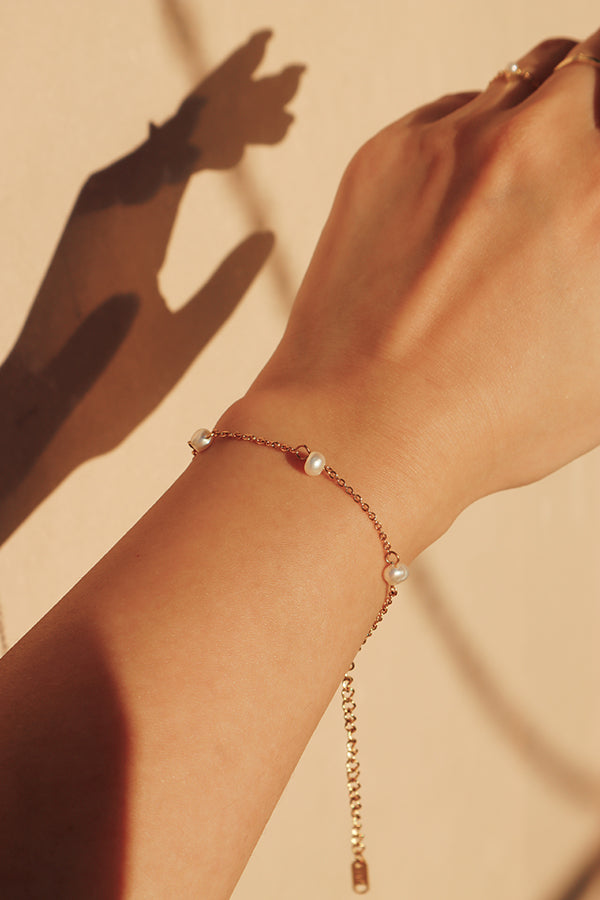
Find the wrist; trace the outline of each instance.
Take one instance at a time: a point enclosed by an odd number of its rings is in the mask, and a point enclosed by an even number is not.
[[[363,397],[353,403],[350,391],[322,390],[285,384],[253,385],[244,397],[232,405],[219,419],[217,428],[251,433],[293,445],[306,444],[310,449],[322,452],[328,462],[374,509],[404,560],[409,562],[446,531],[456,517],[474,498],[467,495],[465,473],[453,476],[455,464],[444,451],[447,440],[435,440],[441,426],[428,421],[427,409],[408,408],[408,403],[394,413],[395,422],[388,424],[390,417],[389,404],[379,404],[372,394],[367,405]],[[397,419],[406,421],[406,427],[398,428]]]

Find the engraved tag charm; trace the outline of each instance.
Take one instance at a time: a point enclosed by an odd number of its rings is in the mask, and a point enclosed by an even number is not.
[[[365,893],[369,891],[368,870],[365,860],[355,860],[352,864],[352,868],[353,888],[356,893]]]

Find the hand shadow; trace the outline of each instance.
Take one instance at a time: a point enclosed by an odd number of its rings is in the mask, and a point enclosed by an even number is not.
[[[289,66],[274,76],[252,77],[264,55],[270,32],[255,34],[186,97],[173,117],[159,127],[151,125],[148,139],[131,153],[89,178],[79,195],[38,294],[14,348],[0,370],[0,413],[5,424],[0,449],[0,542],[6,539],[49,493],[79,464],[118,445],[166,396],[242,299],[269,255],[275,239],[268,231],[251,234],[224,259],[210,278],[178,312],[170,312],[157,282],[181,199],[192,176],[204,169],[224,169],[236,166],[248,145],[281,143],[293,119],[284,108],[298,90],[303,66]]]

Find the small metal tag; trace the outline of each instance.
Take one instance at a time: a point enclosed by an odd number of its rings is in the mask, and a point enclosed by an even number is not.
[[[356,893],[366,893],[369,889],[368,870],[366,862],[363,860],[355,860],[352,864],[352,868],[353,888]]]

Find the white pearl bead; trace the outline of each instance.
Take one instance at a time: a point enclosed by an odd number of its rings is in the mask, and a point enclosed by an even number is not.
[[[321,474],[326,464],[325,457],[320,453],[316,451],[312,451],[306,459],[304,465],[305,473],[311,476],[317,476]]]
[[[212,444],[213,437],[211,431],[205,428],[201,428],[194,432],[188,443],[192,448],[198,452],[201,452]]]
[[[384,571],[384,578],[389,585],[394,586],[404,581],[408,578],[409,572],[407,566],[401,563],[389,565]]]

